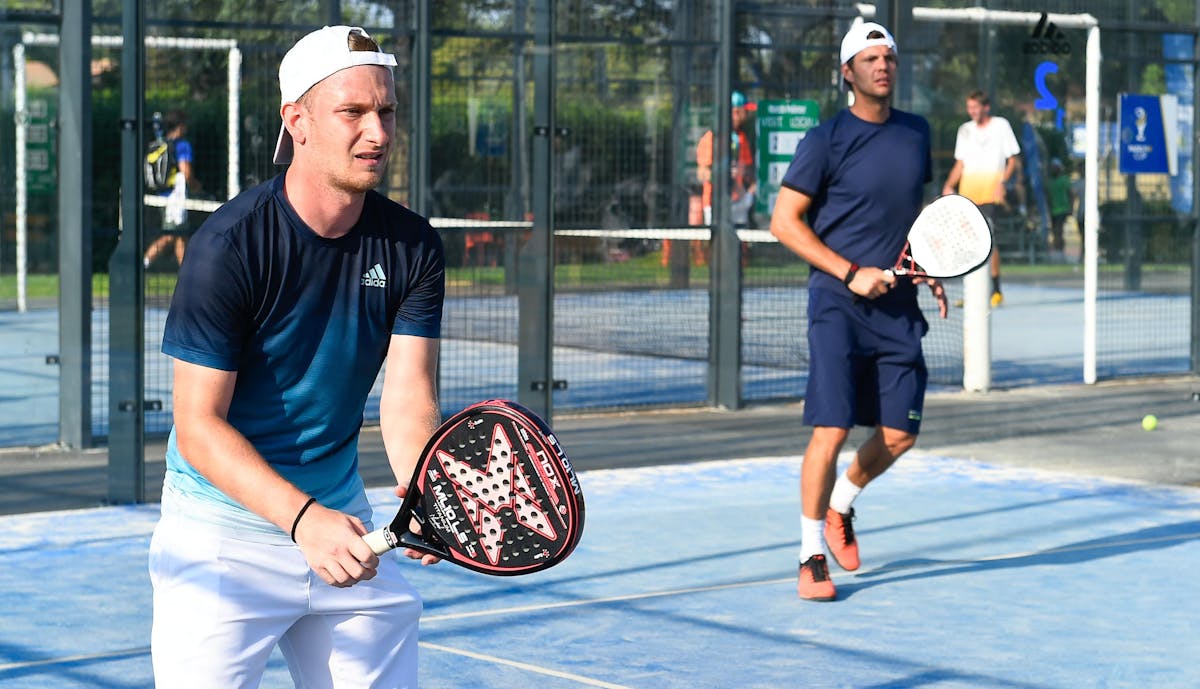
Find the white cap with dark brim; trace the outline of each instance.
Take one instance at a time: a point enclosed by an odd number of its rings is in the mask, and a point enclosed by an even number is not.
[[[370,37],[361,27],[339,26],[327,26],[303,37],[286,53],[279,66],[279,83],[281,95],[281,105],[296,101],[313,86],[324,79],[341,70],[360,65],[374,65],[394,68],[397,64],[395,56],[387,53],[371,51],[352,51],[349,46],[349,36],[352,31]],[[292,138],[285,126],[281,125],[273,160],[278,166],[292,162],[294,147]]]
[[[840,64],[844,65],[860,52],[867,48],[880,45],[889,47],[894,53],[898,53],[897,47],[894,38],[886,28],[876,22],[862,22],[853,24],[843,38],[840,50]],[[876,31],[881,33],[883,37],[869,38],[869,34]]]

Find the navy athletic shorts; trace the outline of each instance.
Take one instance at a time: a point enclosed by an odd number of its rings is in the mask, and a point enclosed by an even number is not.
[[[928,375],[920,341],[929,327],[915,300],[915,290],[899,289],[877,300],[856,299],[828,290],[812,288],[809,292],[808,313],[809,375],[802,419],[806,425],[845,428],[882,425],[915,434],[919,431]]]

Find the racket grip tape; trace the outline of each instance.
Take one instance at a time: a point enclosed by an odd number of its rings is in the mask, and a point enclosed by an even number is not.
[[[376,555],[381,555],[395,548],[397,544],[390,529],[386,527],[369,533],[363,536],[363,539]]]

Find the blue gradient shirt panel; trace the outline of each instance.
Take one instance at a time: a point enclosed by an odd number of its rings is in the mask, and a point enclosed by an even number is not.
[[[931,141],[929,124],[923,117],[893,109],[887,122],[880,124],[864,121],[843,108],[829,120],[809,131],[800,144],[780,184],[811,197],[812,203],[808,215],[809,225],[826,245],[847,259],[865,266],[891,268],[905,245],[908,230],[922,208],[924,197],[924,185],[932,180]],[[809,287],[845,291],[840,276],[832,276],[813,269]]]
[[[348,504],[363,490],[357,470],[357,440],[365,404],[385,358],[391,335],[439,338],[444,295],[444,257],[440,238],[424,218],[374,192],[368,192],[360,221],[343,238],[320,238],[300,220],[282,193],[283,175],[243,193],[219,209],[192,237],[166,322],[162,351],[175,359],[239,374],[228,418],[278,472],[332,509]],[[178,450],[173,431],[168,443],[167,466],[173,486],[188,495],[237,506],[192,468]]]

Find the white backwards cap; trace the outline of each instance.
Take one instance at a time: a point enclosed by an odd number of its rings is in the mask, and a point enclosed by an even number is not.
[[[864,22],[852,25],[842,40],[840,52],[840,64],[844,65],[860,52],[869,47],[881,45],[889,47],[894,52],[899,53],[894,39],[885,27],[875,22]],[[867,38],[874,31],[881,33],[883,37],[875,38]]]
[[[281,105],[296,101],[313,86],[324,79],[341,70],[360,65],[375,65],[394,68],[398,63],[394,55],[375,51],[351,50],[349,42],[352,33],[371,38],[361,27],[339,26],[326,26],[304,36],[286,53],[279,66],[279,83],[281,95]],[[291,163],[294,148],[293,141],[285,126],[281,126],[273,161],[279,165]]]

